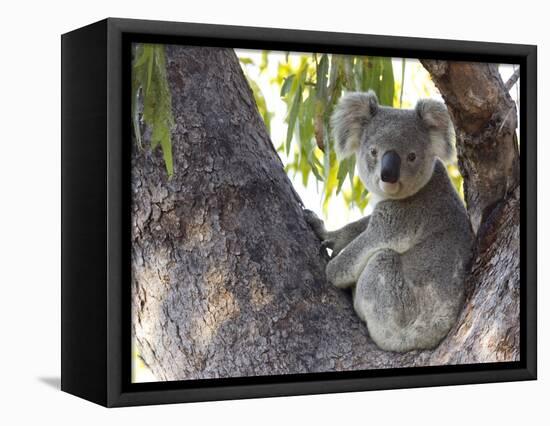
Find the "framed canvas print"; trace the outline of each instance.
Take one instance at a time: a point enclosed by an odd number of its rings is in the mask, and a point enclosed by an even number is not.
[[[62,35],[62,390],[107,406],[117,406],[536,379],[536,46],[117,19],[108,19]]]

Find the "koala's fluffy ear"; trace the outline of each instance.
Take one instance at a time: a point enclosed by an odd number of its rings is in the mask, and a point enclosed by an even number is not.
[[[338,159],[341,160],[355,153],[359,147],[362,134],[365,126],[376,113],[378,109],[378,100],[373,90],[365,93],[356,92],[348,94],[341,98],[331,117],[331,126],[335,143],[335,149]]]
[[[431,99],[422,99],[417,102],[416,111],[420,118],[426,125],[429,129],[431,142],[435,151],[435,155],[444,161],[450,161],[454,155],[454,144],[455,134],[453,125],[446,107],[442,102]]]

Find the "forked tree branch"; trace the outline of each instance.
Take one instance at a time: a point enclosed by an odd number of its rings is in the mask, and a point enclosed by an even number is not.
[[[505,88],[509,91],[515,85],[518,80],[520,76],[520,68],[517,68],[512,75],[507,81],[505,85]]]
[[[465,199],[474,231],[478,231],[485,217],[516,188],[519,182],[519,153],[515,133],[517,125],[516,105],[510,96],[509,92],[500,75],[496,64],[425,60],[421,60],[424,67],[429,71],[434,82],[444,99],[454,122],[456,133],[456,142],[459,168],[464,178]]]

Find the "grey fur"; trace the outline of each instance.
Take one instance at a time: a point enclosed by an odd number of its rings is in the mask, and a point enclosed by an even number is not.
[[[335,149],[338,159],[343,159],[351,155],[356,151],[360,144],[365,125],[376,113],[378,109],[378,100],[373,90],[366,93],[351,93],[341,99],[337,107],[331,117],[331,126],[333,130],[333,136],[335,140]]]
[[[443,339],[455,322],[464,300],[464,281],[469,269],[472,251],[473,235],[465,208],[449,179],[446,169],[439,158],[448,158],[452,150],[451,121],[443,103],[431,100],[419,101],[415,110],[402,110],[372,105],[372,94],[354,94],[347,96],[341,101],[333,116],[334,135],[341,154],[356,153],[360,179],[378,201],[370,216],[336,231],[328,232],[319,218],[309,211],[305,217],[326,246],[333,249],[333,256],[327,266],[327,279],[339,288],[354,287],[354,309],[366,323],[372,339],[382,349],[401,352],[417,349],[434,348]],[[389,185],[380,180],[380,158],[389,150],[397,152],[401,159],[399,183]],[[415,154],[415,159],[409,161],[411,151]],[[347,132],[342,126],[351,126]]]
[[[415,109],[419,116],[430,130],[430,136],[435,143],[434,148],[437,156],[444,161],[450,160],[454,154],[454,143],[455,135],[454,128],[450,119],[447,109],[443,103],[432,99],[422,99],[417,102]]]

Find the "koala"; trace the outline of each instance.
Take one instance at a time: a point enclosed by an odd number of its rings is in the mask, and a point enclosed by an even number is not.
[[[470,267],[473,243],[473,232],[463,203],[452,185],[443,162],[449,160],[453,153],[454,130],[445,104],[429,99],[420,100],[413,110],[396,109],[379,105],[376,95],[371,91],[366,93],[351,93],[343,97],[334,110],[331,121],[336,153],[339,160],[355,154],[359,177],[372,196],[370,202],[375,204],[372,214],[337,231],[327,232],[323,223],[312,211],[306,211],[306,219],[325,247],[333,248],[332,256],[326,267],[327,280],[338,288],[352,288],[354,310],[366,324],[372,340],[383,350],[399,352],[435,348],[455,323],[465,297],[465,279]]]

